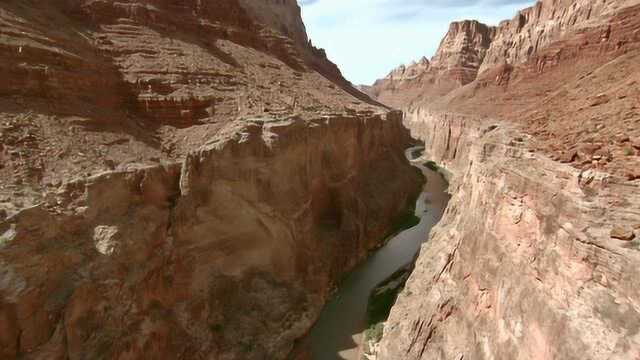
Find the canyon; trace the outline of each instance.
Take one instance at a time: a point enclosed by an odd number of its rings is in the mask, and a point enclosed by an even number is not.
[[[411,142],[400,112],[387,109],[354,89],[320,50],[309,43],[296,1],[165,1],[58,0],[54,1],[4,1],[0,6],[0,244],[0,359],[136,359],[140,358],[265,359],[285,358],[314,322],[336,284],[392,231],[395,224],[412,210],[422,184],[421,174],[407,162],[403,152]]]
[[[560,1],[542,0],[494,28],[471,21],[454,22],[434,58],[400,67],[364,90],[382,102],[405,111],[405,125],[425,143],[427,156],[448,170],[452,198],[442,220],[431,232],[428,242],[423,245],[410,278],[391,311],[377,355],[378,359],[631,359],[640,357],[640,296],[638,292],[640,219],[639,182],[640,94],[638,66],[640,62],[640,4],[636,1]]]
[[[296,0],[51,0],[6,0],[0,8],[0,359],[307,359],[319,357],[295,344],[307,335],[342,281],[371,255],[413,211],[425,179],[407,160],[404,150],[419,143],[449,183],[450,198],[440,221],[425,237],[403,290],[399,294],[369,358],[390,360],[441,359],[638,359],[640,352],[640,0],[542,0],[494,27],[471,19],[452,23],[435,55],[398,68],[370,86],[353,86],[309,38]]]

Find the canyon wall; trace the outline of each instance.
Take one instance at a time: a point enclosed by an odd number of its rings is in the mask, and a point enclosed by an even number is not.
[[[608,18],[619,10],[637,4],[632,0],[595,1],[587,0],[544,0],[538,2],[533,6],[520,11],[512,20],[500,22],[494,38],[480,68],[480,73],[502,63],[516,64],[527,61],[531,55],[548,46],[569,33],[584,30],[602,25],[602,20]],[[604,27],[601,38],[592,39],[591,43],[607,42],[611,33],[610,27]],[[584,46],[590,44],[586,42]]]
[[[406,111],[405,125],[411,129],[413,136],[425,141],[427,157],[444,166],[450,174],[453,198],[443,218],[421,250],[415,269],[393,308],[380,345],[378,359],[637,359],[640,355],[640,295],[637,291],[640,265],[640,142],[640,3],[636,1],[543,1],[498,26],[473,81],[452,87],[424,76],[377,83],[369,92],[385,103]]]
[[[110,172],[64,184],[58,191],[47,195],[47,202],[21,211],[1,223],[2,303],[0,311],[2,358],[13,358],[19,354],[50,359],[173,357],[232,359],[284,358],[296,340],[311,326],[333,286],[391,231],[393,225],[411,209],[420,185],[420,176],[409,168],[403,153],[400,113],[328,118],[308,122],[293,118],[282,120],[248,120],[230,124],[208,145],[189,154],[183,162],[119,172]]]
[[[419,109],[407,116],[415,136],[425,140],[428,156],[444,166],[453,174],[450,189],[453,197],[443,218],[423,247],[415,267],[386,324],[379,359],[634,359],[640,355],[640,292],[640,248],[636,239],[640,234],[640,196],[637,185],[595,170],[581,171],[528,150],[532,138],[522,135],[517,127],[507,123]]]
[[[442,74],[439,76],[449,76],[460,85],[464,85],[474,80],[477,76],[477,72],[494,37],[497,29],[485,25],[476,21],[464,21],[452,23],[437,52],[431,60],[430,67]]]
[[[246,9],[260,22],[268,25],[272,28],[291,38],[300,45],[305,46],[309,40],[307,36],[305,27],[301,15],[301,10],[296,0],[264,0],[260,1],[252,0],[240,0],[241,6]]]
[[[640,146],[637,140],[639,134],[637,125],[640,82],[637,63],[640,58],[640,1],[622,0],[601,2],[579,1],[570,2],[546,0],[519,12],[513,20],[502,22],[487,39],[488,49],[479,42],[472,42],[473,46],[459,50],[448,41],[443,41],[438,54],[460,51],[460,59],[472,59],[464,54],[475,53],[483,61],[468,60],[470,68],[477,69],[475,78],[469,83],[452,83],[450,75],[438,74],[434,77],[430,70],[423,71],[422,75],[404,77],[397,71],[391,76],[376,83],[368,92],[389,106],[411,111],[418,108],[503,119],[520,125],[523,132],[534,137],[536,151],[543,152],[553,159],[583,170],[595,167],[630,180],[639,179],[637,150]],[[455,22],[444,40],[450,39],[452,30],[460,26]],[[436,55],[427,68],[432,69]],[[477,32],[480,26],[470,27]],[[425,58],[421,63],[428,64]]]
[[[116,359],[162,358],[215,359],[286,359],[294,341],[307,333],[336,283],[386,237],[413,206],[423,180],[403,155],[410,140],[400,112],[388,110],[352,88],[322,51],[309,45],[296,1],[57,0],[53,1],[4,1],[0,6],[0,193],[0,359]]]

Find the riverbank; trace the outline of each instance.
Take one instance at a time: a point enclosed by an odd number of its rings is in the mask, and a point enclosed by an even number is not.
[[[367,328],[367,304],[372,290],[399,269],[408,265],[413,261],[422,243],[428,236],[429,231],[439,220],[447,205],[449,197],[446,192],[447,184],[439,174],[423,166],[424,160],[412,156],[416,148],[406,150],[406,157],[422,172],[426,179],[426,183],[416,203],[415,214],[420,220],[418,224],[395,235],[381,248],[370,256],[367,260],[346,277],[323,310],[318,321],[312,329],[307,339],[312,352],[312,360],[350,360],[361,359],[360,350],[363,340],[363,333]]]

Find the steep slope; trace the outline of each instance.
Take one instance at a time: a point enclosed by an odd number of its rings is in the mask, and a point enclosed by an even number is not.
[[[640,193],[638,185],[597,170],[582,171],[554,161],[540,153],[528,151],[532,138],[522,136],[520,129],[512,124],[420,110],[407,116],[414,135],[426,140],[428,157],[445,166],[452,174],[450,189],[454,195],[443,218],[421,250],[415,269],[398,299],[385,326],[379,359],[634,359],[640,355],[640,335],[637,324],[640,320],[640,242]]]
[[[240,5],[250,13],[252,17],[261,23],[265,24],[293,40],[300,45],[305,46],[309,40],[307,36],[305,27],[302,21],[301,12],[296,0],[274,0],[264,1],[240,0]]]
[[[524,132],[535,137],[535,150],[547,153],[551,158],[584,170],[595,168],[632,180],[637,178],[638,158],[635,151],[639,130],[637,126],[639,86],[638,67],[640,56],[640,26],[638,22],[639,5],[635,5],[621,8],[615,12],[602,14],[599,18],[592,16],[585,26],[574,25],[575,30],[568,31],[531,55],[524,62],[511,64],[507,61],[486,71],[472,84],[455,90],[440,99],[432,99],[431,109],[449,109],[459,113],[473,114],[511,119],[520,123]],[[629,2],[618,1],[609,3],[610,7],[621,6]]]
[[[402,84],[382,95],[407,112],[405,123],[416,137],[424,139],[429,157],[445,166],[451,173],[453,199],[440,225],[432,232],[417,261],[416,266],[385,327],[379,359],[633,359],[640,356],[640,338],[636,324],[640,318],[639,270],[640,176],[637,171],[640,166],[640,86],[640,5],[638,1],[616,1],[596,2],[544,0],[499,26],[474,81],[439,94],[437,81]]]
[[[500,24],[487,50],[482,53],[482,63],[473,82],[451,86],[450,76],[438,74],[435,78],[424,75],[407,79],[383,80],[376,83],[370,93],[390,106],[402,109],[425,107],[435,110],[502,118],[521,121],[524,131],[536,136],[536,149],[547,152],[554,159],[570,163],[581,169],[591,167],[594,153],[599,166],[610,172],[633,179],[637,176],[635,150],[633,140],[637,130],[633,125],[637,115],[637,97],[639,92],[637,76],[638,44],[640,37],[637,20],[637,1],[617,1],[604,2],[571,2],[543,1],[521,12],[512,20]]]
[[[286,358],[295,340],[306,333],[338,280],[378,245],[415,201],[421,179],[404,158],[404,146],[409,140],[400,112],[387,110],[352,88],[322,51],[309,45],[295,1],[58,0],[54,1],[4,1],[0,6],[0,229],[0,358],[83,359],[117,358],[262,359]]]
[[[15,131],[18,139],[28,135],[31,145],[19,156],[5,158],[2,178],[29,183],[57,183],[59,174],[66,178],[109,169],[127,162],[152,162],[156,159],[178,159],[216,133],[221,125],[239,116],[294,114],[312,118],[320,113],[344,112],[346,106],[355,111],[369,109],[366,98],[354,99],[342,89],[352,92],[333,64],[329,63],[320,51],[282,35],[283,30],[297,35],[305,29],[283,22],[274,30],[259,23],[235,0],[202,3],[194,0],[180,5],[159,1],[64,1],[44,3],[13,1],[3,3],[0,14],[3,35],[0,72],[5,80],[0,88],[7,136]],[[279,3],[275,10],[288,15],[282,18],[287,19],[300,12],[295,2],[287,2],[287,7]],[[37,175],[22,174],[11,165],[19,159]],[[72,143],[66,142],[68,131],[79,132]],[[92,161],[91,157],[108,160],[107,165]],[[11,127],[19,122],[19,132]],[[271,1],[265,1],[263,7],[270,6]],[[32,154],[34,147],[40,154]]]
[[[515,64],[529,60],[530,56],[554,42],[568,33],[603,25],[604,21],[620,10],[636,4],[635,0],[596,1],[584,0],[564,0],[550,1],[538,1],[534,6],[519,12],[512,20],[502,22],[497,29],[497,34],[480,68],[481,72],[504,62]],[[597,44],[600,40],[607,41],[610,33],[605,26],[601,39],[593,39]]]

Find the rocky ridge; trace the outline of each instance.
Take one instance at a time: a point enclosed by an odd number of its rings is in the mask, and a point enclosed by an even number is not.
[[[491,46],[484,59],[480,68],[480,73],[497,65],[506,63],[514,65],[529,60],[530,56],[571,32],[578,32],[595,27],[601,27],[603,19],[607,19],[622,9],[632,6],[637,3],[633,0],[595,1],[581,0],[568,0],[552,1],[539,1],[532,7],[522,10],[511,20],[501,22],[496,31],[497,35],[493,40]],[[604,42],[608,42],[611,35],[611,29],[605,24],[600,38],[589,39],[582,46]]]
[[[324,54],[309,43],[295,1],[260,1],[59,0],[55,1],[4,1],[0,11],[0,163],[0,358],[68,359],[137,358],[242,359],[286,358],[295,340],[307,332],[336,282],[380,242],[414,202],[422,180],[404,159],[404,146],[409,140],[400,112],[387,110],[350,86]]]
[[[240,359],[284,358],[313,322],[336,281],[363,258],[387,234],[393,223],[410,208],[421,179],[408,168],[396,136],[403,132],[397,112],[394,119],[378,115],[324,118],[309,122],[294,118],[282,120],[253,119],[230,124],[205,146],[189,154],[183,162],[106,173],[66,183],[54,194],[48,194],[46,202],[21,211],[1,223],[2,301],[0,306],[2,358],[14,358],[18,353],[41,358],[133,358],[148,357]],[[396,180],[398,171],[411,175]],[[389,177],[373,176],[383,170]]]

